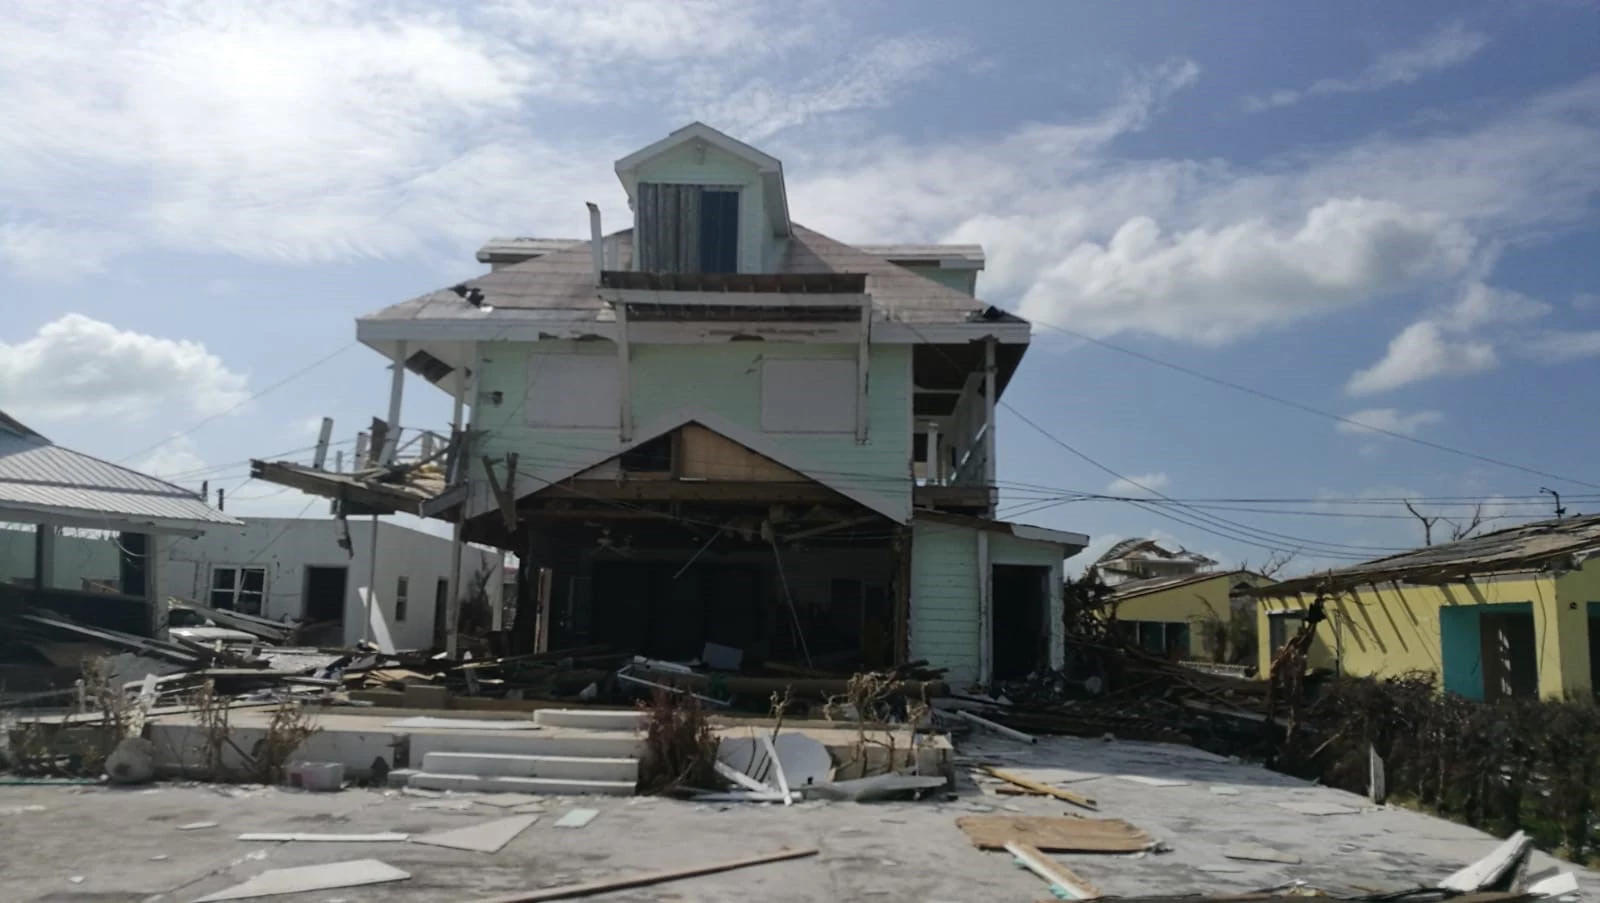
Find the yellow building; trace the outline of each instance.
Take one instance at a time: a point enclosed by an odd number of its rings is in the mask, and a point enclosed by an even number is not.
[[[1203,627],[1209,619],[1219,619],[1226,623],[1235,618],[1252,618],[1256,600],[1241,591],[1271,583],[1269,578],[1247,570],[1206,572],[1123,582],[1111,588],[1107,603],[1114,606],[1118,623],[1139,646],[1151,652],[1186,659],[1210,661],[1216,660]]]
[[[1267,675],[1272,657],[1300,627],[1307,608],[1321,593],[1327,618],[1318,626],[1310,656],[1310,665],[1362,676],[1388,677],[1418,671],[1434,673],[1445,690],[1473,699],[1516,697],[1589,697],[1600,680],[1600,543],[1600,515],[1532,523],[1258,589],[1259,672]]]

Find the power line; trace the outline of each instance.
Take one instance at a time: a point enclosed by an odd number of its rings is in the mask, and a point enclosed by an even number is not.
[[[1031,320],[1030,322],[1052,329],[1079,340],[1104,348],[1220,386],[1243,392],[1300,411],[1446,453],[1541,477],[1596,489],[1600,489],[1600,484],[1565,476],[1447,445],[1396,431],[1375,426],[1231,381],[1115,344],[1045,321]]]
[[[358,343],[353,340],[334,351],[300,368],[262,389],[245,397],[235,404],[221,411],[201,419],[187,428],[138,451],[119,459],[116,463],[123,464],[131,460],[195,432],[214,421],[238,410],[245,405],[286,384],[329,361]]]

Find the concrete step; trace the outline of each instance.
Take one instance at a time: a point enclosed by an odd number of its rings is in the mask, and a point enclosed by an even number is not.
[[[409,762],[422,762],[430,753],[488,753],[524,756],[541,756],[607,758],[637,758],[643,754],[643,737],[633,732],[578,730],[555,728],[529,731],[414,731],[409,734]]]
[[[424,756],[421,770],[428,773],[445,774],[609,781],[636,781],[638,776],[639,759],[628,757],[550,756],[489,753],[434,752]]]
[[[633,731],[642,730],[645,722],[645,713],[635,709],[539,709],[534,714],[535,723],[545,727],[560,727],[614,731]]]
[[[536,794],[632,796],[635,792],[636,784],[635,780],[593,780],[496,776],[420,772],[412,776],[408,786],[431,790],[473,792],[516,792]]]

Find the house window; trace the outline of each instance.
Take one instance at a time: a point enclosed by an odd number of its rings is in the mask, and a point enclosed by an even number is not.
[[[564,429],[616,429],[620,423],[620,383],[616,357],[608,354],[537,353],[529,356],[525,415],[527,426]]]
[[[266,567],[213,567],[212,572],[210,607],[258,616],[263,613],[265,595]]]
[[[409,578],[401,575],[397,580],[397,584],[394,609],[396,622],[404,622],[407,618],[409,586]]]
[[[1190,625],[1186,622],[1124,621],[1119,623],[1125,632],[1123,636],[1145,651],[1162,657],[1187,659],[1190,654]]]
[[[672,472],[674,435],[668,434],[635,445],[622,453],[618,460],[621,470],[627,473],[647,473],[660,474]]]
[[[1298,633],[1304,623],[1305,613],[1297,610],[1290,612],[1275,612],[1269,613],[1268,621],[1269,627],[1269,646],[1270,652],[1274,657],[1283,647],[1291,637]]]
[[[647,272],[670,273],[733,273],[738,271],[739,190],[724,187],[654,183],[640,183],[636,200],[637,238],[639,249],[639,270]]]
[[[771,432],[806,433],[852,433],[855,429],[857,394],[857,363],[851,359],[765,359],[762,364],[761,419],[763,430]]]

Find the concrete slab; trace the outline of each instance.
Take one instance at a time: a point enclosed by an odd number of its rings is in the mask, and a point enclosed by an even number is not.
[[[647,715],[638,709],[541,709],[536,711],[534,717],[537,724],[549,727],[562,727],[592,730],[623,731],[638,731],[643,729]]]
[[[410,874],[380,861],[368,859],[294,868],[269,870],[242,883],[198,898],[195,903],[208,903],[360,886],[399,881],[411,878]]]
[[[522,777],[636,782],[638,778],[639,759],[629,757],[545,756],[492,753],[464,753],[430,752],[424,756],[422,771],[432,773]]]
[[[448,831],[413,836],[410,842],[420,844],[486,853],[496,853],[506,846],[510,841],[537,821],[538,815],[518,815]]]
[[[533,794],[630,796],[636,791],[636,781],[607,781],[572,779],[536,778],[466,774],[437,774],[422,772],[412,777],[412,786],[435,790],[446,790],[470,793],[494,793],[504,791]]]

